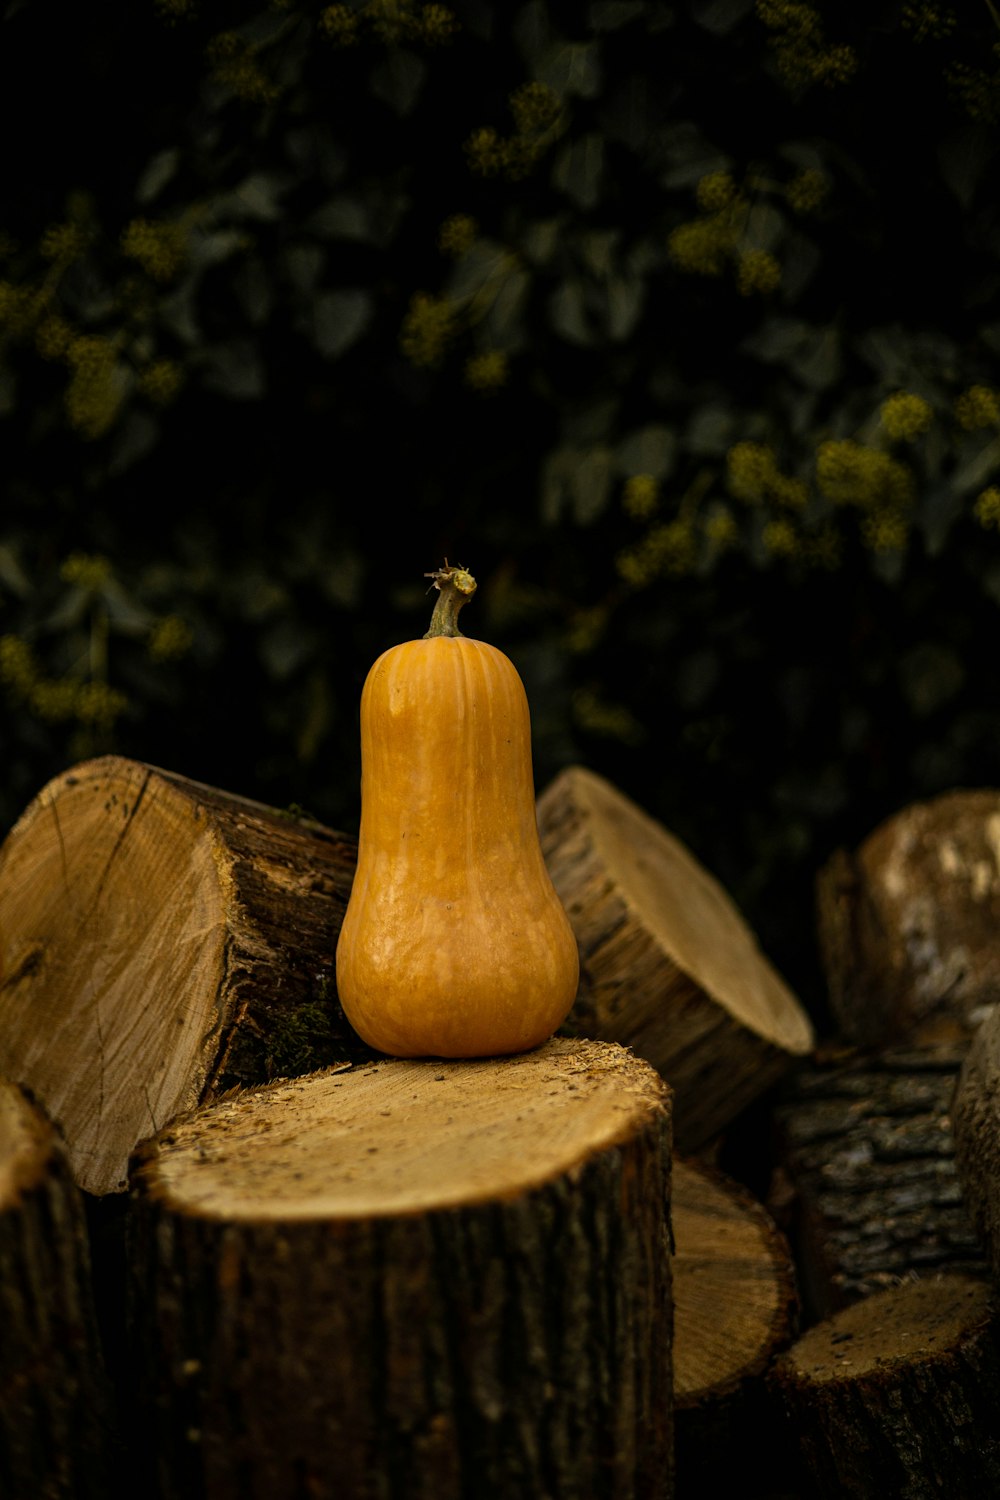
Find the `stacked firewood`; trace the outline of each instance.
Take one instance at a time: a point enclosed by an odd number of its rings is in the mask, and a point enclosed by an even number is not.
[[[1000,875],[1000,793],[961,793],[904,811],[821,872],[818,927],[839,1036],[818,1049],[809,1018],[719,884],[673,836],[599,776],[570,767],[539,798],[542,849],[580,944],[581,990],[563,1033],[529,1054],[464,1062],[382,1058],[355,1037],[337,1003],[334,955],[357,856],[354,838],[148,766],[110,756],[78,766],[40,791],[0,850],[0,1495],[7,1497],[414,1497],[517,1496],[572,1500],[700,1494],[739,1460],[741,1490],[764,1497],[1000,1494],[997,1339],[990,1270],[1000,1238],[1000,1022],[992,1024]],[[751,1142],[756,1153],[751,1186],[733,1177]],[[951,1100],[974,1033],[956,1104],[957,1164],[950,1123]]]

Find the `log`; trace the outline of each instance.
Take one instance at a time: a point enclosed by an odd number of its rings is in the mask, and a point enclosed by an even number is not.
[[[803,1066],[786,1080],[775,1113],[777,1152],[793,1196],[794,1239],[804,1302],[810,1318],[823,1317],[912,1275],[951,1269],[988,1274],[985,1257],[965,1204],[956,1164],[949,1109],[966,1045],[955,1043],[936,1047],[883,1049],[874,1053],[830,1050]]]
[[[680,1495],[724,1490],[734,1451],[741,1455],[741,1495],[771,1494],[780,1476],[781,1414],[763,1380],[776,1355],[791,1342],[797,1327],[797,1301],[794,1271],[788,1244],[762,1205],[742,1186],[702,1162],[674,1158],[672,1181],[674,1336],[674,1386],[677,1484]]]
[[[992,1286],[979,1279],[953,1274],[905,1282],[850,1307],[814,1327],[776,1361],[772,1380],[784,1404],[811,1480],[808,1494],[837,1500],[884,1500],[891,1495],[913,1500],[983,1496],[1000,1494],[1000,1446],[996,1416],[1000,1399],[1000,1329]]]
[[[573,924],[581,951],[581,990],[569,1020],[580,1034],[627,1044],[659,1070],[675,1092],[675,1141],[682,1152],[696,1152],[813,1046],[812,1027],[800,1004],[759,949],[753,935],[724,890],[679,841],[605,780],[577,766],[562,772],[539,799],[538,812],[543,849],[552,879]]]
[[[1000,790],[962,790],[909,806],[880,824],[853,853],[838,849],[821,871],[817,880],[818,931],[831,1009],[845,1038],[865,1047],[905,1040],[915,1043],[967,1039],[995,1003],[1000,983],[1000,950],[995,937],[1000,917]]]
[[[113,1464],[110,1389],[103,1362],[90,1283],[90,1263],[83,1207],[55,1130],[40,1111],[14,1084],[0,1079],[0,1494],[7,1500],[107,1500]]]
[[[109,756],[80,764],[48,784],[26,810],[0,849],[0,1072],[28,1086],[64,1134],[75,1180],[92,1195],[125,1190],[130,1150],[174,1116],[234,1085],[313,1068],[346,1057],[371,1055],[353,1035],[337,1005],[333,965],[335,944],[353,876],[357,845],[345,836],[132,760]]]
[[[534,1500],[621,1500],[672,1494],[669,1214],[669,1093],[652,1069],[617,1046],[556,1038],[533,1052],[510,1058],[451,1062],[386,1060],[238,1093],[192,1115],[138,1150],[135,1160],[131,1281],[139,1410],[154,1422],[139,1447],[153,1455],[155,1469],[137,1493],[180,1500],[283,1499],[419,1500],[529,1496]]]
[[[981,1025],[970,1046],[960,1074],[952,1105],[957,1168],[969,1213],[981,1237],[995,1276],[1000,1275],[1000,1082],[1000,1012],[994,1011]]]

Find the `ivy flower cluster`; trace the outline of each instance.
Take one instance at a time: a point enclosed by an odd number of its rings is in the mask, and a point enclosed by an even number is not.
[[[124,384],[118,367],[114,345],[109,340],[96,336],[82,336],[72,339],[65,356],[73,372],[65,393],[65,408],[69,423],[85,439],[93,440],[107,432],[114,425],[124,394]]]
[[[484,352],[470,356],[464,366],[464,381],[470,387],[481,392],[495,391],[507,383],[509,371],[506,353],[494,350]]]
[[[352,46],[367,32],[386,46],[396,46],[402,43],[420,43],[433,46],[450,41],[460,26],[453,10],[443,4],[431,3],[416,7],[407,0],[370,0],[358,10],[344,4],[326,6],[319,15],[319,27],[322,34],[337,46]]]
[[[512,180],[519,180],[527,175],[557,134],[562,114],[562,104],[558,94],[546,84],[536,81],[523,85],[510,96],[509,103],[516,127],[512,136],[504,137],[492,126],[480,127],[466,140],[464,148],[470,168],[476,175],[487,176],[503,175]]]
[[[702,211],[699,217],[676,226],[669,234],[667,242],[668,254],[678,269],[687,273],[711,277],[721,277],[729,264],[735,265],[738,291],[743,295],[765,294],[774,290],[781,282],[781,265],[770,251],[742,243],[750,214],[750,204],[727,172],[716,171],[700,179],[695,191],[696,199]]]
[[[933,409],[925,399],[912,392],[900,391],[887,398],[880,408],[880,422],[889,439],[912,442],[925,433],[933,422]]]
[[[808,496],[808,486],[804,481],[782,473],[777,463],[775,452],[769,445],[748,441],[736,443],[728,452],[726,462],[726,481],[729,492],[735,498],[751,504],[769,501],[791,510],[801,510],[805,506]]]
[[[961,394],[955,402],[955,417],[960,426],[967,431],[975,431],[994,426],[1000,425],[1000,394],[995,389],[982,385],[974,385]]]
[[[441,224],[438,235],[438,247],[442,253],[455,259],[459,259],[470,250],[480,234],[477,220],[466,214],[459,213],[450,216]]]
[[[646,473],[632,474],[626,481],[623,492],[622,504],[626,514],[637,520],[646,520],[656,511],[658,504],[658,484],[653,475]]]
[[[183,262],[185,251],[185,235],[180,226],[174,223],[152,221],[145,218],[138,218],[131,221],[122,232],[121,249],[126,256],[137,261],[153,280],[164,283],[173,279]]]
[[[820,13],[815,7],[800,0],[757,0],[757,16],[773,34],[771,42],[779,72],[790,86],[800,88],[816,83],[833,86],[847,82],[858,69],[859,59],[854,49],[846,45],[830,44],[826,38]]]
[[[245,103],[264,104],[273,102],[278,96],[278,88],[262,69],[257,59],[257,49],[245,40],[235,31],[226,31],[216,35],[208,45],[207,56],[213,81],[227,89],[238,99]]]
[[[816,464],[816,480],[820,492],[834,504],[872,509],[879,505],[897,509],[909,506],[913,500],[915,485],[913,473],[908,467],[882,450],[869,447],[850,439],[838,439],[825,441],[818,449]]]
[[[432,368],[438,366],[457,331],[457,314],[454,305],[445,297],[438,298],[426,292],[417,292],[412,296],[400,333],[400,347],[406,358],[417,367]]]
[[[17,635],[8,634],[0,638],[0,680],[37,718],[49,723],[75,721],[90,729],[109,731],[128,706],[128,700],[122,692],[99,680],[82,680],[74,677],[50,678],[42,674],[29,643]]]

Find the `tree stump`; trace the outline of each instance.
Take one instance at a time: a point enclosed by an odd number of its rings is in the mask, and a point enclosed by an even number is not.
[[[779,1426],[780,1413],[763,1379],[775,1356],[792,1341],[797,1311],[794,1271],[786,1241],[765,1210],[746,1189],[702,1163],[675,1158],[672,1177],[674,1336],[674,1388],[678,1493],[695,1494],[719,1486],[730,1471],[734,1450],[741,1454],[741,1495],[772,1492],[779,1474],[784,1435]]]
[[[949,1110],[965,1043],[913,1049],[891,1047],[874,1054],[829,1053],[803,1066],[785,1081],[775,1115],[779,1155],[794,1197],[795,1236],[802,1294],[810,1315],[821,1317],[910,1276],[949,1269],[986,1272],[985,1258],[964,1202],[956,1164]]]
[[[107,1500],[111,1468],[110,1393],[100,1349],[90,1281],[90,1264],[82,1203],[53,1127],[12,1083],[0,1080],[0,1494],[7,1500]]]
[[[908,1281],[854,1305],[812,1328],[776,1362],[772,1379],[782,1397],[812,1480],[809,1494],[839,1500],[931,1499],[952,1500],[1000,1494],[1000,1329],[990,1284],[954,1273],[933,1279]]]
[[[955,791],[907,807],[878,826],[853,854],[839,849],[820,873],[817,887],[819,935],[832,1012],[846,1038],[861,1045],[878,1045],[900,1040],[937,1042],[968,1038],[1000,993],[1000,950],[995,939],[1000,917],[1000,792],[994,790]]]
[[[29,806],[0,849],[0,1071],[27,1085],[61,1127],[77,1183],[95,1195],[124,1189],[130,1150],[169,1119],[231,1086],[322,1065],[346,1056],[368,1056],[338,1009],[333,968],[335,944],[353,877],[356,843],[342,835],[136,762],[110,756],[81,764],[50,783]]]
[[[283,1499],[419,1500],[529,1496],[534,1500],[599,1500],[672,1494],[669,1212],[669,1093],[653,1070],[615,1045],[556,1039],[521,1057],[458,1062],[387,1060],[239,1093],[193,1115],[138,1150],[134,1174],[133,1304],[141,1409],[153,1413],[154,1430],[142,1443],[157,1465],[141,1493],[180,1500]]]
[[[554,883],[576,932],[581,953],[581,992],[569,1020],[582,1034],[623,1043],[656,1066],[675,1091],[674,1135],[680,1150],[695,1151],[706,1143],[813,1045],[812,1027],[798,1001],[760,951],[751,932],[725,892],[680,842],[602,778],[575,766],[561,773],[540,797],[538,809],[543,851]]]

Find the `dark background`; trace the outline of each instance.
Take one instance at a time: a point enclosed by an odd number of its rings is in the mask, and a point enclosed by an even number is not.
[[[449,557],[480,579],[462,628],[505,649],[523,675],[532,709],[537,786],[574,761],[603,773],[682,838],[741,904],[767,950],[821,1020],[824,1002],[814,939],[813,879],[827,856],[909,801],[958,785],[995,785],[1000,709],[996,676],[998,401],[992,382],[1000,343],[997,144],[999,33],[989,7],[726,0],[318,5],[129,0],[83,7],[14,0],[0,25],[0,109],[6,146],[0,224],[0,730],[2,827],[63,766],[109,748],[352,830],[358,819],[357,697],[378,652],[427,628],[424,573]],[[749,497],[732,450],[748,442],[770,449],[774,475]],[[923,430],[908,438],[879,415],[899,391],[915,396]],[[833,442],[851,470],[838,490],[822,466]]]

